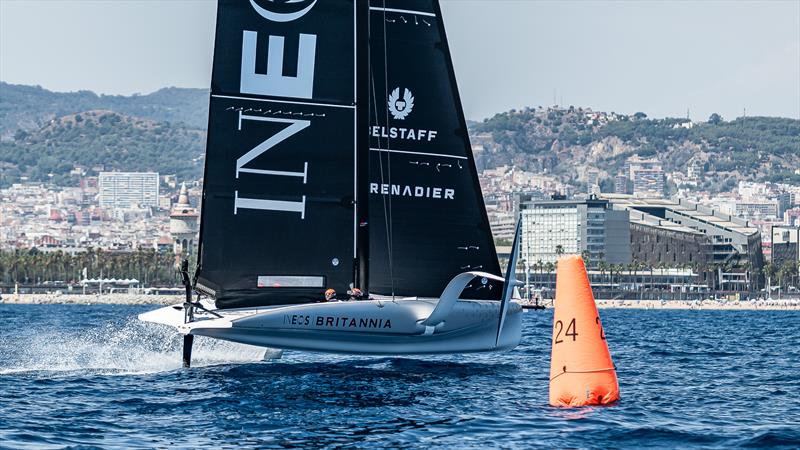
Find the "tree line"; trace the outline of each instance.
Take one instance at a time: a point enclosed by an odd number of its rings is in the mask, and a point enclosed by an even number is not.
[[[601,273],[601,277],[606,277],[611,284],[623,274],[627,274],[630,279],[634,273],[643,274],[649,274],[652,282],[655,270],[672,269],[691,269],[712,290],[718,290],[723,289],[717,276],[717,271],[721,269],[727,273],[734,272],[734,264],[698,263],[672,264],[668,263],[648,264],[642,261],[635,260],[628,264],[615,264],[602,260],[597,262],[591,261],[588,252],[584,251],[581,255],[588,268],[595,269]],[[757,291],[768,283],[774,289],[800,288],[800,264],[795,261],[787,261],[783,264],[779,265],[768,262],[759,270],[746,263],[741,267],[748,275],[748,283],[743,290],[751,292]],[[539,261],[529,261],[528,265],[535,279],[554,274],[556,269],[556,263]],[[563,246],[556,247],[556,252],[559,257],[564,254]],[[519,267],[524,269],[524,259]]]
[[[131,252],[119,252],[90,248],[85,251],[72,254],[61,251],[43,251],[33,248],[7,251],[0,251],[0,284],[10,285],[15,284],[40,284],[46,282],[63,282],[67,284],[78,284],[83,278],[83,270],[86,269],[88,278],[99,278],[136,279],[148,286],[172,286],[178,283],[174,254],[170,251],[157,251],[153,249],[141,249]]]

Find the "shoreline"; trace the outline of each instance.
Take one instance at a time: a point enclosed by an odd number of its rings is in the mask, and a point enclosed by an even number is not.
[[[65,294],[52,293],[48,294],[4,294],[0,304],[26,304],[55,305],[123,305],[127,306],[148,305],[159,305],[166,306],[182,302],[184,299],[184,295],[155,295],[133,294]]]
[[[611,300],[597,299],[596,304],[599,309],[656,309],[679,310],[765,310],[800,311],[800,300],[796,299],[764,301],[729,301],[707,300],[698,301],[676,300]],[[0,304],[90,305],[125,305],[129,306],[146,305],[169,305],[180,303],[185,299],[183,295],[106,294],[54,294],[5,294]],[[543,301],[547,308],[552,308],[552,300]]]
[[[791,300],[751,301],[730,301],[708,300],[694,301],[683,300],[596,300],[597,307],[601,309],[649,309],[686,310],[754,310],[789,311],[800,311],[800,301],[793,299]]]

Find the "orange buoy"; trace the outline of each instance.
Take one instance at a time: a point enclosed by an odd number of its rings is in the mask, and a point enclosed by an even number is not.
[[[616,373],[582,258],[575,255],[561,258],[557,265],[554,321],[552,340],[549,398],[550,406],[564,406],[568,407],[609,404],[619,399],[619,387]]]

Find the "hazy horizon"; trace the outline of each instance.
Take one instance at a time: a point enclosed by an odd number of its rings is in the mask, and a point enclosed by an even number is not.
[[[800,1],[727,1],[672,2],[476,0],[442,0],[443,13],[467,119],[479,120],[507,110],[556,104],[632,114],[640,110],[652,117],[685,117],[688,109],[692,120],[704,120],[715,111],[728,120],[742,115],[745,108],[748,116],[800,117]],[[125,95],[149,93],[165,87],[209,88],[216,2],[209,0],[98,0],[0,0],[0,80],[14,84],[38,85],[56,92],[88,90],[101,94]]]

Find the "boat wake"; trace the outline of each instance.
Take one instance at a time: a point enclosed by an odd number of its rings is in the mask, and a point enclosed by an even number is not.
[[[8,356],[0,364],[0,375],[28,372],[84,372],[113,375],[144,374],[176,370],[181,368],[181,337],[169,327],[141,322],[134,318],[83,330],[51,332],[39,329],[39,333],[20,339],[0,343],[0,347],[10,351]],[[281,357],[280,350],[268,349],[199,337],[195,341],[193,367],[252,362]]]

